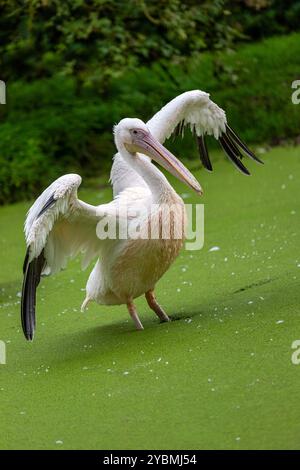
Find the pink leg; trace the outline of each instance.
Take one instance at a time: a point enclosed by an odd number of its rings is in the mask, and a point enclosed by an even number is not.
[[[130,315],[134,322],[137,330],[142,330],[144,329],[142,324],[138,316],[138,314],[135,306],[133,302],[132,301],[128,301],[127,303],[127,307]]]
[[[153,290],[149,290],[145,295],[147,301],[150,308],[155,312],[162,322],[168,322],[171,320],[158,303],[157,301]]]

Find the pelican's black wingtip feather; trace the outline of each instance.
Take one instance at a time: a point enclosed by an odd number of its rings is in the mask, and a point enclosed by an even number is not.
[[[244,156],[236,143],[232,138],[229,133],[224,133],[223,136],[235,155],[241,160],[242,160]]]
[[[26,270],[28,262],[29,256],[29,246],[26,251],[26,252],[23,264],[23,274],[25,275]]]
[[[224,133],[220,138],[219,136],[219,141],[223,149],[229,158],[236,167],[244,174],[248,176],[250,176],[250,172],[249,171],[243,164],[236,154],[235,155],[234,150],[231,146],[230,142],[227,137]]]
[[[38,212],[37,218],[38,218],[47,210],[55,204],[56,200],[54,197],[54,194],[52,194],[48,200],[44,205],[39,213]]]
[[[226,133],[231,139],[233,141],[248,155],[248,157],[261,164],[265,163],[257,157],[248,147],[241,139],[233,129],[227,124],[226,125]]]
[[[205,138],[203,135],[201,137],[197,136],[197,141],[200,158],[203,165],[208,171],[213,171],[213,168],[210,160],[206,143]]]
[[[22,327],[25,337],[29,341],[33,341],[36,322],[35,314],[36,298],[36,290],[40,280],[42,272],[46,263],[43,250],[40,255],[29,262],[30,254],[30,247],[28,247],[26,253],[23,265],[23,272],[24,276],[22,288],[21,309],[21,319]],[[53,193],[46,202],[37,216],[38,218],[45,212],[55,204],[56,200]]]
[[[179,125],[178,123],[174,130],[172,137],[173,142],[177,136],[178,138],[179,132]]]
[[[29,262],[29,249],[28,247],[24,262],[24,277],[22,289],[21,310],[21,317],[22,327],[25,337],[29,341],[33,341],[36,323],[35,313],[36,297],[36,290],[39,283],[42,271],[45,265],[45,260],[43,250],[38,257]]]

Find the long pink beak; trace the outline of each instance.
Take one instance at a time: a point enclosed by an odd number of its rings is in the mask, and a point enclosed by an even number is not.
[[[133,145],[135,150],[148,156],[181,181],[185,183],[200,195],[203,194],[202,188],[197,180],[185,166],[168,150],[156,139],[152,135],[150,132],[146,133],[142,136],[139,134],[134,140]]]

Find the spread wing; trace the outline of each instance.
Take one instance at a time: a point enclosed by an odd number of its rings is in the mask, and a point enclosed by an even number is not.
[[[222,109],[210,99],[209,94],[199,90],[194,90],[179,95],[165,106],[148,121],[147,125],[151,133],[162,143],[173,134],[174,136],[183,135],[185,127],[189,127],[196,137],[200,158],[204,167],[211,172],[213,168],[209,155],[206,142],[206,135],[212,135],[220,144],[225,153],[232,163],[244,174],[249,175],[250,173],[243,163],[241,158],[245,155],[259,163],[263,163],[248,147],[228,124],[224,110]]]
[[[105,207],[107,212],[109,205],[95,207],[77,199],[77,190],[81,182],[81,176],[74,174],[69,174],[57,179],[40,195],[28,212],[25,224],[25,233],[27,249],[23,267],[24,277],[23,281],[21,307],[21,317],[24,334],[28,340],[33,339],[35,328],[35,316],[36,290],[42,275],[53,274],[66,267],[68,260],[80,252],[84,254],[82,262],[83,268],[100,252],[101,243],[96,234],[96,226],[101,217],[101,207]]]
[[[228,124],[224,110],[211,100],[208,93],[198,90],[193,90],[179,95],[168,103],[146,123],[151,133],[162,143],[172,135],[177,136],[183,136],[185,127],[189,127],[194,135],[195,134],[200,157],[202,164],[207,170],[212,171],[213,169],[209,155],[206,140],[207,135],[213,136],[220,144],[225,153],[231,162],[244,174],[249,175],[249,171],[245,166],[242,161],[243,156],[245,155],[259,163],[263,163],[248,147]],[[120,154],[115,155],[111,173],[111,181],[113,188],[114,196],[118,195],[125,189],[131,187],[148,187],[143,180],[133,168],[127,164]]]

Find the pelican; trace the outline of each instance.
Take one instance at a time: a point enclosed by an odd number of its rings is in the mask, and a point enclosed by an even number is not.
[[[213,170],[204,136],[209,135],[217,139],[232,163],[245,175],[251,174],[241,161],[243,154],[262,164],[227,123],[225,112],[211,100],[208,93],[198,90],[193,90],[181,94],[168,103],[146,123],[136,118],[123,118],[114,128],[114,139],[117,151],[113,161],[110,179],[113,190],[113,201],[95,207],[78,199],[77,192],[82,178],[76,174],[67,174],[57,179],[38,197],[27,214],[24,229],[27,249],[23,267],[24,278],[22,287],[21,314],[22,327],[27,340],[33,340],[36,324],[36,290],[42,276],[54,274],[65,268],[69,259],[82,252],[82,269],[86,268],[92,260],[96,260],[87,282],[85,299],[82,305],[82,310],[92,301],[106,305],[126,305],[137,329],[144,329],[133,300],[144,294],[148,304],[162,322],[171,321],[157,300],[154,293],[157,282],[168,269],[177,256],[184,242],[187,220],[183,201],[168,181],[166,177],[152,161],[154,161],[198,194],[202,194],[201,186],[190,172],[163,144],[171,135],[183,135],[184,127],[189,127],[196,137],[202,164],[209,171]],[[169,238],[155,237],[100,238],[97,233],[97,226],[103,219],[121,224],[125,220],[130,226],[138,224],[142,233],[148,230],[149,224],[160,225],[164,219],[165,211],[171,204],[174,208],[172,224],[176,222],[184,228],[179,236],[174,236],[173,226]],[[134,211],[140,208],[156,207],[155,211]]]

